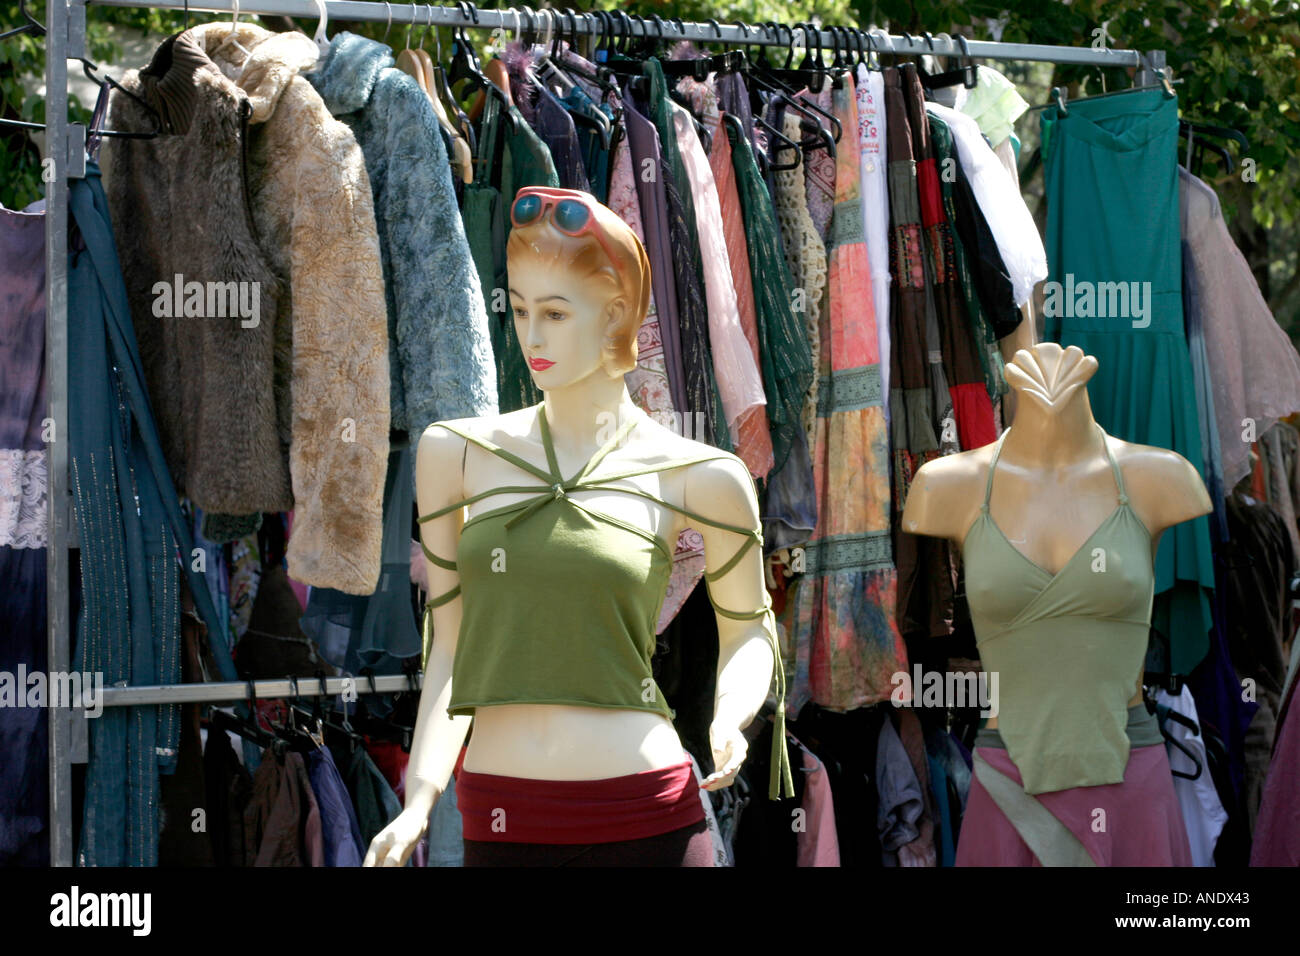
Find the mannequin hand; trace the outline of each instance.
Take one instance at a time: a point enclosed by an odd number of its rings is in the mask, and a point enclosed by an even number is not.
[[[710,725],[710,742],[716,771],[703,780],[702,789],[715,791],[732,785],[739,770],[747,754],[748,743],[740,728],[734,725],[724,726],[715,723]]]
[[[363,862],[363,867],[401,867],[405,865],[428,825],[429,815],[416,810],[405,809],[383,830],[374,837]]]

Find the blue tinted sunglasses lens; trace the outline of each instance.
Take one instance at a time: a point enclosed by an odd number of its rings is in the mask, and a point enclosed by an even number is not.
[[[553,216],[556,225],[562,230],[572,233],[582,228],[589,221],[591,213],[585,204],[576,200],[567,199],[559,202],[556,207]]]
[[[517,223],[522,224],[530,222],[540,214],[542,207],[541,197],[534,195],[525,195],[516,201],[514,207],[514,217]]]

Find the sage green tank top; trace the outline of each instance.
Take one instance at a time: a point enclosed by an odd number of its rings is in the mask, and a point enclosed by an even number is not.
[[[637,412],[578,472],[567,479],[560,473],[543,405],[536,406],[548,467],[546,471],[486,440],[446,423],[435,423],[488,451],[540,482],[492,488],[419,518],[422,523],[497,494],[536,492],[535,496],[474,515],[463,526],[454,563],[423,549],[435,566],[458,572],[459,586],[427,602],[425,621],[428,628],[431,609],[461,597],[462,619],[453,670],[449,715],[473,714],[478,707],[506,704],[557,704],[649,711],[671,719],[675,716],[651,674],[657,623],[673,563],[673,551],[654,533],[589,507],[577,495],[586,491],[615,492],[643,497],[701,523],[744,536],[743,544],[719,567],[704,576],[711,583],[731,571],[751,549],[762,545],[761,531],[715,522],[638,488],[615,484],[621,480],[730,456],[721,452],[595,475],[600,464],[645,415]],[[775,800],[781,787],[792,797],[793,783],[784,741],[784,674],[768,595],[759,609],[737,611],[713,605],[719,614],[741,621],[768,617],[766,629],[774,654],[777,697],[769,794]]]
[[[1052,575],[1012,546],[988,511],[992,484],[1005,433],[990,464],[983,505],[962,543],[968,602],[984,669],[998,674],[998,730],[1029,794],[1121,782],[1129,754],[1128,701],[1133,697],[1146,652],[1154,588],[1150,533],[1130,506],[1119,467],[1102,432],[1117,489],[1117,506],[1056,575]]]

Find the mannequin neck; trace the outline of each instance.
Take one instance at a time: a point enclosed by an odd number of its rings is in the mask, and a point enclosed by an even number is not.
[[[547,390],[544,394],[543,409],[555,445],[576,453],[593,452],[600,447],[628,417],[640,411],[630,398],[623,375],[613,379],[599,370],[586,379],[563,388]]]
[[[1097,453],[1105,453],[1102,435],[1093,416],[1085,386],[1078,389],[1062,408],[1049,410],[1034,398],[1022,394],[1018,396],[1014,421],[1003,442],[1003,449],[1013,461],[1032,467],[1051,469],[1069,465]]]

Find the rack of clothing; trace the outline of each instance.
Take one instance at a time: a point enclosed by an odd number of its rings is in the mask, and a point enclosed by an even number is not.
[[[830,451],[823,421],[835,417],[835,435],[849,434],[857,452],[881,457],[871,466],[883,475],[882,514],[850,517],[858,523],[839,536],[817,526],[816,516],[791,506],[763,530],[774,554],[800,548],[799,560],[814,571],[861,569],[856,583],[871,595],[897,590],[902,601],[926,574],[942,580],[944,555],[911,541],[914,553],[889,554],[890,476],[908,475],[940,449],[971,448],[994,438],[993,404],[998,393],[996,342],[1018,323],[1031,286],[1045,276],[1032,250],[1009,239],[1024,223],[991,215],[996,206],[1009,218],[1024,210],[1020,198],[993,175],[985,130],[966,114],[923,101],[916,71],[897,71],[865,100],[850,87],[825,90],[811,97],[812,107],[793,104],[748,118],[776,148],[759,156],[753,149],[753,133],[742,120],[750,105],[704,85],[693,69],[668,74],[659,58],[607,75],[611,57],[593,62],[578,56],[570,41],[587,35],[603,43],[615,35],[610,21],[592,13],[576,15],[534,10],[479,10],[469,4],[447,7],[325,0],[327,19],[387,23],[392,28],[447,27],[534,34],[551,53],[502,66],[506,76],[567,69],[574,102],[560,102],[549,85],[539,82],[526,118],[517,105],[492,93],[489,80],[478,130],[491,132],[472,146],[465,170],[454,118],[429,130],[428,144],[469,177],[452,183],[456,196],[437,194],[430,227],[445,235],[462,230],[473,258],[456,264],[452,293],[413,282],[406,289],[395,244],[410,238],[374,227],[339,229],[339,220],[362,224],[361,202],[339,208],[333,196],[373,196],[372,222],[383,203],[389,224],[398,220],[401,202],[391,169],[373,158],[396,145],[385,141],[378,111],[403,109],[393,73],[403,72],[401,50],[385,51],[359,37],[324,38],[325,17],[317,34],[329,49],[311,50],[303,35],[280,35],[276,51],[258,28],[224,22],[182,40],[169,39],[137,82],[154,84],[206,56],[228,75],[260,81],[249,65],[280,67],[297,59],[319,60],[311,81],[316,96],[272,106],[286,73],[269,68],[248,115],[221,116],[232,128],[266,119],[256,110],[293,109],[339,119],[344,130],[322,163],[295,168],[294,175],[320,189],[303,206],[321,218],[304,226],[308,236],[332,216],[331,235],[345,235],[356,245],[327,264],[312,261],[310,244],[294,249],[301,232],[284,241],[291,264],[258,261],[256,236],[279,225],[233,203],[221,218],[230,247],[250,252],[239,263],[241,281],[269,293],[259,304],[262,317],[274,314],[280,277],[290,275],[295,310],[315,310],[320,344],[350,336],[355,348],[346,360],[361,363],[342,377],[371,383],[370,392],[349,392],[347,409],[338,403],[317,410],[314,434],[307,415],[292,416],[294,452],[283,462],[276,453],[285,409],[275,407],[273,391],[252,388],[227,405],[212,408],[213,397],[181,364],[171,371],[175,380],[147,390],[175,389],[194,410],[210,409],[211,419],[155,408],[161,437],[154,455],[131,460],[180,475],[192,500],[203,499],[200,519],[168,515],[169,547],[236,563],[236,556],[211,545],[241,538],[222,523],[228,517],[284,512],[293,501],[288,491],[309,475],[346,472],[367,495],[366,502],[345,501],[358,523],[351,529],[333,529],[307,505],[294,515],[301,534],[288,533],[288,563],[294,579],[314,586],[305,617],[316,622],[315,643],[324,651],[340,631],[372,634],[401,619],[403,645],[365,645],[378,656],[407,657],[419,651],[419,637],[401,605],[406,596],[393,591],[387,609],[373,612],[351,600],[374,590],[376,580],[390,576],[403,586],[409,562],[401,553],[410,540],[400,520],[390,526],[388,519],[404,510],[394,499],[413,465],[409,444],[390,435],[390,428],[415,431],[434,419],[467,416],[529,403],[528,381],[501,358],[515,355],[508,310],[483,301],[500,286],[501,213],[488,189],[508,196],[516,185],[537,181],[588,188],[620,214],[636,205],[649,254],[656,257],[654,298],[668,327],[670,309],[682,335],[661,337],[641,353],[648,358],[630,385],[644,397],[660,389],[668,398],[661,407],[696,415],[700,436],[737,451],[757,478],[794,457],[806,473],[838,480],[829,464],[846,450]],[[793,727],[797,761],[808,769],[818,822],[835,819],[828,806],[831,781],[852,778],[817,756],[820,739],[843,739],[843,713],[871,713],[869,732],[880,754],[869,769],[897,782],[894,803],[880,809],[880,831],[871,822],[871,841],[888,831],[885,850],[904,866],[927,858],[916,846],[918,807],[927,807],[926,820],[959,818],[964,746],[955,736],[927,734],[910,714],[881,720],[892,674],[926,655],[924,639],[909,647],[906,638],[930,635],[938,621],[915,619],[900,630],[891,623],[876,629],[894,638],[864,650],[854,645],[851,625],[826,637],[816,658],[792,650],[793,707],[817,700],[804,725]],[[85,3],[53,4],[49,16],[48,108],[50,142],[68,144],[67,164],[56,163],[46,214],[47,373],[50,413],[56,431],[66,429],[69,386],[67,309],[69,276],[67,228],[69,203],[86,219],[105,193],[86,190],[85,129],[66,127],[64,54],[76,58],[84,31]],[[1163,62],[1159,52],[1064,48],[905,36],[829,28],[703,24],[633,18],[619,39],[792,49],[793,36],[818,53],[846,50],[900,56],[925,54],[1142,68],[1138,85],[1151,81]],[[736,337],[735,361],[762,367],[756,396],[706,373],[718,355],[682,353],[710,336],[728,298],[738,298],[733,276],[747,273],[756,300],[748,306],[757,315],[780,312],[778,300],[789,286],[805,290],[812,305],[801,317],[808,355],[785,376],[766,347]],[[844,354],[820,330],[834,327],[834,315],[818,316],[823,300],[834,304],[866,289],[888,301],[891,272],[921,277],[898,289],[900,308],[908,317],[893,345],[902,352],[907,334],[934,318],[929,341],[946,343],[943,362],[926,357],[899,369],[891,384],[891,365],[878,355],[884,381],[873,383],[861,373],[862,355]],[[160,685],[121,674],[125,686],[106,690],[106,704],[138,707],[186,702],[243,700],[247,693],[222,642],[231,631],[229,620],[220,622],[218,608],[235,604],[211,599],[210,582],[190,580],[195,616],[208,625],[209,643],[200,673],[221,683]],[[72,546],[67,448],[56,442],[49,445],[50,527],[48,539],[48,641],[50,670],[69,670],[70,650],[68,547]],[[420,366],[419,350],[402,346],[404,307],[433,298],[449,313],[488,312],[474,344],[452,343],[462,356],[433,370]],[[699,547],[679,541],[677,594],[671,590],[660,630],[667,651],[659,681],[669,693],[711,669],[685,658],[690,652],[679,639],[701,594],[693,587],[704,567]],[[71,713],[55,709],[50,725],[51,862],[71,862],[70,782],[65,758],[71,733]],[[611,81],[617,85],[616,103],[626,123],[626,157],[672,173],[667,182],[630,179],[622,200],[611,190],[608,167],[618,151],[595,148],[609,125],[590,93]],[[804,586],[790,591],[785,626],[794,635],[830,630],[834,612],[896,616],[883,600],[864,610],[825,587]],[[265,169],[273,156],[295,154],[302,146],[288,138],[251,158],[232,152],[218,157],[174,156],[172,168],[195,189],[216,171],[233,177]],[[187,247],[183,228],[173,237],[120,228],[123,269],[129,273],[138,262],[202,261],[203,250]],[[830,238],[836,210],[856,210],[863,201],[914,211],[914,219],[895,218],[895,233],[882,239],[845,230]],[[204,10],[287,15],[315,21],[322,5],[308,0],[265,0],[249,5],[213,0]],[[252,457],[234,485],[215,458],[185,457],[196,449],[240,445],[270,447],[271,453]],[[865,161],[857,132],[866,108],[902,134],[889,139],[889,152]],[[896,163],[928,169],[925,194],[904,198],[885,195],[898,182],[884,173]],[[294,370],[295,392],[330,402],[328,384],[339,369],[313,367]],[[116,168],[106,201],[110,205],[146,188],[128,162]],[[1005,267],[1006,287],[981,287],[980,258],[997,256]],[[707,751],[706,728],[686,714],[678,727],[689,750]],[[234,342],[210,342],[212,361],[229,360],[233,350],[257,335],[274,333],[269,323]],[[957,829],[955,823],[927,836],[939,857],[950,862]],[[840,396],[857,389],[860,402],[849,411],[818,396],[819,385],[834,382]],[[771,215],[772,197],[797,194],[805,210],[781,217]],[[367,316],[346,331],[328,326],[328,314],[342,302],[349,316]],[[820,189],[818,183],[834,183],[837,162],[852,170],[837,181],[857,184],[858,194]],[[257,696],[293,696],[294,688],[288,680],[257,685]],[[182,315],[187,291],[181,282],[163,294],[176,317]],[[711,207],[725,188],[740,201],[741,217]],[[803,841],[798,853],[803,860],[830,859],[826,845]],[[934,249],[949,250],[951,271],[935,265],[920,238],[923,231]],[[450,69],[478,70],[465,44],[455,48]],[[130,115],[131,105],[123,100],[114,118],[149,129],[151,117]],[[321,277],[344,260],[369,264],[330,282]],[[698,205],[718,227],[691,232],[706,218],[669,214]],[[153,343],[142,343],[142,381],[154,374]],[[133,0],[107,0],[112,5],[181,9],[182,5]],[[110,340],[112,314],[148,306],[115,300],[106,307]],[[357,440],[338,442],[332,433],[342,419],[351,422]],[[214,203],[238,199],[242,190],[225,190],[216,181],[210,194]],[[407,677],[377,677],[379,691],[406,689]],[[803,164],[797,175],[781,161],[782,150],[801,153]],[[958,180],[936,175],[936,168],[945,163],[967,170]],[[734,256],[736,232],[749,234],[749,256]],[[343,540],[365,556],[361,562],[341,561]],[[117,157],[135,157],[138,141],[114,144]],[[882,278],[874,286],[864,280],[862,266],[868,260]],[[178,103],[170,124],[192,114],[194,103]],[[269,382],[278,374],[274,365],[264,363],[253,370]],[[924,436],[943,420],[953,422],[953,431]],[[701,248],[714,249],[707,272],[698,260]],[[351,646],[345,638],[333,651],[341,664]],[[262,199],[272,196],[278,184],[264,176]],[[784,287],[763,284],[780,272],[789,278]],[[898,584],[891,581],[895,565],[909,569]],[[952,408],[923,407],[937,395]],[[828,132],[831,142],[819,150],[811,143]],[[715,188],[697,193],[691,187],[711,179]],[[806,385],[783,394],[781,385],[802,380]],[[1016,199],[998,206],[998,188]],[[360,90],[352,81],[364,75],[372,85]],[[237,437],[228,432],[232,420],[246,430]],[[366,662],[352,660],[343,669],[353,673]],[[336,694],[345,678],[329,677]],[[429,344],[446,357],[445,341]],[[500,157],[508,153],[512,159],[504,173]],[[886,269],[892,251],[903,258]],[[768,421],[753,412],[767,406]],[[432,388],[414,386],[417,381],[433,381]],[[918,598],[917,616],[929,607]],[[792,486],[788,502],[803,493]],[[275,353],[268,338],[263,355]],[[546,111],[558,125],[547,128]],[[860,345],[874,353],[878,342]],[[870,165],[875,177],[860,175]],[[318,497],[336,493],[321,487]],[[254,501],[250,489],[266,497]],[[958,316],[971,318],[970,330]],[[769,503],[768,515],[781,513]],[[965,336],[959,349],[950,343]],[[725,146],[732,155],[719,160]]]

